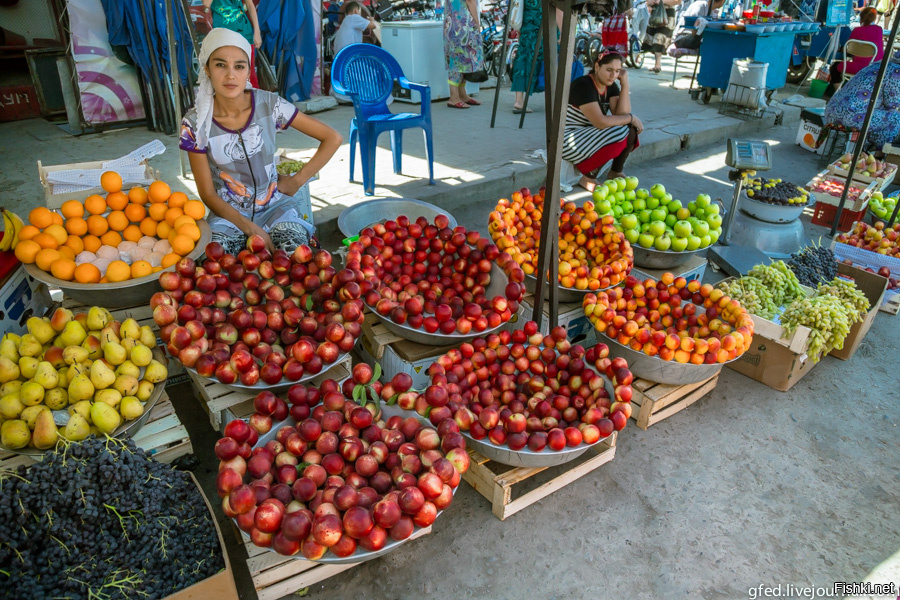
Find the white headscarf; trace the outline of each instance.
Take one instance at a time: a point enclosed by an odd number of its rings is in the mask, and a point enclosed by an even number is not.
[[[199,65],[198,90],[195,105],[197,116],[196,141],[197,146],[201,148],[205,147],[208,141],[213,116],[214,96],[214,90],[205,68],[211,54],[221,47],[234,46],[244,51],[249,62],[252,52],[251,47],[244,37],[237,33],[224,28],[213,28],[203,41],[198,59]],[[245,87],[252,88],[249,78]]]

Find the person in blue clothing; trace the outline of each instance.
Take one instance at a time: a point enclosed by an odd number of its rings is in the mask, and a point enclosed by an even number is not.
[[[212,28],[224,28],[240,34],[251,45],[250,70],[250,83],[254,88],[258,88],[258,83],[256,71],[256,54],[262,43],[256,8],[252,0],[202,0],[205,7],[212,12]]]

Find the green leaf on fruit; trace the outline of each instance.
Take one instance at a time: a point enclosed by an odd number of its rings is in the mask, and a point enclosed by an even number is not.
[[[311,296],[308,296],[306,302],[306,310],[308,311],[312,309],[313,307],[313,301]]]
[[[305,468],[311,465],[313,463],[303,462],[297,465],[298,472],[302,472]]]
[[[378,381],[380,378],[382,373],[382,369],[380,363],[376,363],[374,368],[373,377],[372,381]]]

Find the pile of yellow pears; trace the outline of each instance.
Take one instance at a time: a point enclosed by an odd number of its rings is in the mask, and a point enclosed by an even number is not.
[[[31,317],[26,324],[28,333],[21,336],[7,332],[0,341],[0,441],[7,449],[16,450],[28,446],[41,450],[53,448],[61,437],[71,441],[80,441],[91,435],[111,434],[124,422],[139,418],[144,412],[144,403],[151,397],[155,384],[164,384],[168,374],[166,366],[152,357],[157,338],[149,326],[141,326],[132,318],[118,323],[106,308],[92,306],[87,313],[73,314],[69,309],[59,308],[49,317]]]

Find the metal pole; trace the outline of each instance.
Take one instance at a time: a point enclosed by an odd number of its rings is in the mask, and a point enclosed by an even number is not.
[[[855,172],[856,165],[861,155],[877,100],[881,92],[883,82],[888,66],[892,60],[887,49],[885,55],[881,62],[862,127],[861,127],[854,150],[851,168],[847,177],[830,233],[831,237],[835,235],[849,192],[850,183]],[[893,48],[900,22],[900,18],[896,18],[893,23],[886,49]],[[896,206],[891,221],[896,217]]]
[[[543,41],[543,28],[539,29],[535,45],[533,49],[533,54],[529,76],[527,82],[524,101],[523,100],[522,112],[520,116],[519,129],[523,128],[526,113],[532,89],[534,84],[534,80],[536,73],[538,52],[542,45]],[[545,75],[545,89],[547,79]],[[520,46],[522,45],[520,41]]]
[[[494,128],[497,111],[498,109],[499,97],[507,55],[507,48],[512,6],[510,0],[507,4],[507,13],[505,21],[502,44],[500,62],[498,70],[492,112],[490,128]]]
[[[182,119],[181,90],[179,74],[178,57],[174,32],[174,23],[172,2],[175,0],[165,0],[165,7],[170,69],[171,86],[173,91],[174,105],[175,127],[177,131]],[[178,152],[182,178],[186,175],[187,170],[184,152]]]
[[[544,290],[549,284],[549,328],[555,328],[558,323],[558,240],[560,205],[561,156],[564,134],[566,103],[562,100],[569,95],[572,52],[574,43],[573,0],[543,0],[543,18],[544,40],[556,40],[556,25],[555,10],[557,2],[563,11],[561,43],[562,62],[557,65],[556,43],[545,44],[544,61],[546,81],[545,92],[548,104],[546,113],[548,146],[546,191],[542,217],[537,282],[535,291],[533,320],[541,327],[543,315]]]

